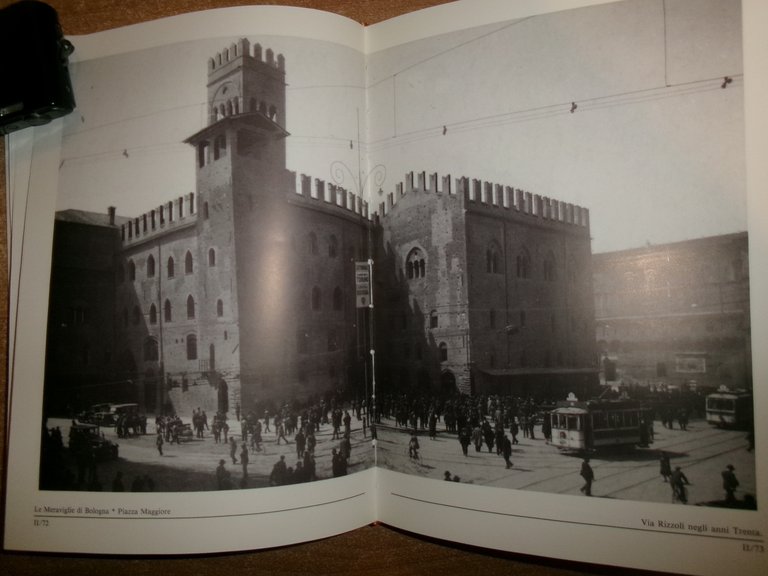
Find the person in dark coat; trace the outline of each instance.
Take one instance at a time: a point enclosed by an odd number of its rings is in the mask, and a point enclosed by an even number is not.
[[[512,448],[512,444],[509,438],[505,435],[504,435],[501,442],[502,448],[502,454],[506,464],[506,470],[513,466],[511,460]]]
[[[665,452],[662,451],[659,458],[660,466],[660,473],[662,476],[664,482],[668,482],[672,474],[672,470],[669,455]]]
[[[586,483],[581,487],[580,491],[588,496],[592,496],[591,490],[592,484],[595,478],[593,470],[589,463],[589,459],[585,458],[581,465],[581,469],[580,474]]]
[[[735,492],[739,485],[739,482],[734,473],[735,468],[733,465],[729,464],[721,474],[723,482],[723,488],[726,493],[726,503],[736,503]]]
[[[672,490],[672,501],[678,500],[684,504],[686,504],[688,500],[687,495],[687,490],[685,486],[689,484],[688,479],[679,466],[677,466],[672,473],[670,481]]]
[[[471,441],[471,433],[467,427],[464,427],[459,430],[458,439],[461,445],[462,451],[464,456],[468,456],[468,447]]]

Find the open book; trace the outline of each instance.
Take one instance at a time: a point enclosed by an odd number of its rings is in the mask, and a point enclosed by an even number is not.
[[[764,391],[766,330],[765,138],[765,51],[758,22],[767,15],[758,0],[556,1],[544,2],[459,2],[366,27],[330,13],[259,6],[196,13],[70,39],[76,49],[69,62],[78,108],[68,117],[8,137],[11,318],[5,549],[100,554],[194,554],[272,547],[330,536],[376,521],[448,541],[541,556],[692,574],[762,574],[766,567],[765,460]]]

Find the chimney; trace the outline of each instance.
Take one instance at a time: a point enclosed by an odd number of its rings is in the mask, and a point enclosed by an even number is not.
[[[108,208],[109,221],[109,225],[114,226],[115,224],[116,209],[113,205]]]

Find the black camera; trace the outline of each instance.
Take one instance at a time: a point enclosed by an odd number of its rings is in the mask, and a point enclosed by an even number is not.
[[[30,126],[41,125],[71,112],[76,106],[68,69],[68,58],[74,48],[63,36],[56,11],[48,5],[41,2],[24,0],[0,10],[0,73],[0,136]]]

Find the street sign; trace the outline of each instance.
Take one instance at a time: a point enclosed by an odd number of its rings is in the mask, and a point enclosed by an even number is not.
[[[356,308],[364,308],[369,306],[371,302],[370,293],[370,271],[368,262],[355,262],[355,269],[356,293]]]

